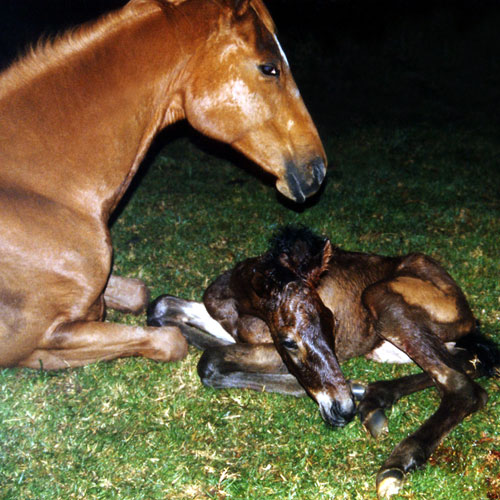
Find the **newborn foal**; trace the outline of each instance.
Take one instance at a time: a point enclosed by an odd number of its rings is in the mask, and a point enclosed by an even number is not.
[[[318,403],[323,419],[333,426],[344,426],[358,413],[363,423],[375,438],[388,429],[384,409],[389,408],[401,397],[433,385],[437,387],[441,400],[438,410],[416,431],[397,446],[378,472],[377,489],[379,496],[388,497],[398,492],[407,472],[423,465],[447,433],[467,416],[486,405],[487,393],[471,378],[483,375],[492,375],[499,364],[499,354],[492,344],[477,333],[475,320],[463,293],[447,272],[430,257],[420,254],[391,257],[343,251],[308,230],[286,227],[275,239],[271,249],[262,256],[245,260],[220,276],[206,290],[202,304],[169,296],[161,296],[151,304],[148,314],[149,325],[181,324],[181,329],[191,343],[205,350],[197,368],[203,384],[218,388],[241,387],[298,395],[307,393]],[[424,372],[395,380],[376,382],[364,387],[345,380],[339,363],[357,356],[384,362],[415,362]]]

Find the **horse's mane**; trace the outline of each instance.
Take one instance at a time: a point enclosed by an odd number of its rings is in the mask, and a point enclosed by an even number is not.
[[[264,258],[265,265],[270,271],[271,277],[278,285],[283,286],[291,281],[294,281],[298,279],[309,280],[312,272],[321,273],[324,271],[323,266],[323,253],[327,239],[316,234],[308,228],[300,226],[287,225],[280,229],[270,240],[270,247]]]
[[[108,33],[112,32],[128,20],[134,21],[140,15],[148,14],[152,9],[144,6],[149,4],[154,9],[156,3],[139,0],[131,3],[132,9],[122,10],[119,14],[115,11],[104,15],[97,19],[68,30],[59,35],[51,37],[42,37],[40,41],[30,47],[6,70],[0,75],[2,86],[4,90],[12,85],[17,86],[21,83],[30,79],[59,64],[64,63],[71,57],[87,47],[91,47],[94,41],[99,40]]]
[[[36,44],[32,46],[23,54],[6,70],[1,73],[0,80],[3,94],[49,69],[66,62],[71,57],[87,47],[91,47],[94,41],[100,39],[121,25],[129,19],[133,22],[140,15],[146,15],[157,6],[166,5],[174,8],[188,0],[136,0],[129,3],[130,9],[122,10],[119,14],[115,11],[102,16],[98,19],[66,31],[61,35],[49,38],[43,38]],[[266,27],[272,34],[275,29],[272,19],[262,0],[250,0],[250,5]]]

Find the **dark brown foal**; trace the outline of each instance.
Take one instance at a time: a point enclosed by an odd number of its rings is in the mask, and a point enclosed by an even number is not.
[[[377,490],[380,497],[390,497],[401,489],[406,473],[424,464],[443,438],[468,415],[484,407],[488,394],[471,378],[492,374],[500,362],[500,357],[496,347],[477,332],[475,319],[462,291],[445,270],[431,258],[421,254],[391,257],[343,251],[305,229],[285,228],[275,239],[271,250],[262,256],[245,260],[215,280],[206,291],[202,304],[167,296],[158,297],[149,307],[148,320],[150,325],[178,324],[191,343],[205,350],[197,368],[203,383],[216,388],[241,387],[298,395],[309,394],[319,405],[322,418],[333,426],[344,426],[358,413],[363,423],[375,438],[386,431],[387,425],[384,409],[389,408],[401,397],[433,385],[437,387],[441,400],[439,408],[420,428],[397,446],[377,474]],[[345,380],[339,363],[356,356],[387,362],[415,362],[424,372],[390,381],[375,382],[364,387]]]

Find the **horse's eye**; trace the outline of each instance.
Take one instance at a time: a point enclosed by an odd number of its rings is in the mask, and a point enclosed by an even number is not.
[[[281,342],[281,344],[285,349],[294,350],[298,348],[298,346],[297,344],[294,340],[290,339],[283,339]]]
[[[259,70],[265,75],[268,76],[279,77],[280,73],[280,71],[277,67],[276,65],[272,64],[268,63],[270,64],[263,64],[259,66]]]

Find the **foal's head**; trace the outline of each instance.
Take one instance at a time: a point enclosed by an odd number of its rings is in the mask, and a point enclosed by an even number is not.
[[[266,310],[262,316],[266,321],[270,330],[276,347],[288,368],[320,406],[321,415],[326,422],[334,426],[343,426],[354,417],[355,405],[351,391],[342,373],[335,354],[334,319],[330,310],[323,304],[317,290],[322,275],[326,270],[332,254],[332,247],[329,241],[318,237],[306,229],[286,228],[275,240],[273,249],[266,254],[256,269],[266,278],[261,281],[260,290],[253,290],[261,299],[260,305]]]
[[[185,110],[188,121],[202,133],[231,145],[277,178],[275,187],[286,196],[300,203],[317,191],[325,175],[326,157],[316,129],[303,102],[293,78],[286,58],[277,39],[273,22],[261,0],[223,0],[215,2],[201,2],[197,9],[204,9],[206,20],[214,25],[207,41],[198,48],[190,63],[189,72],[192,76],[185,97]]]

